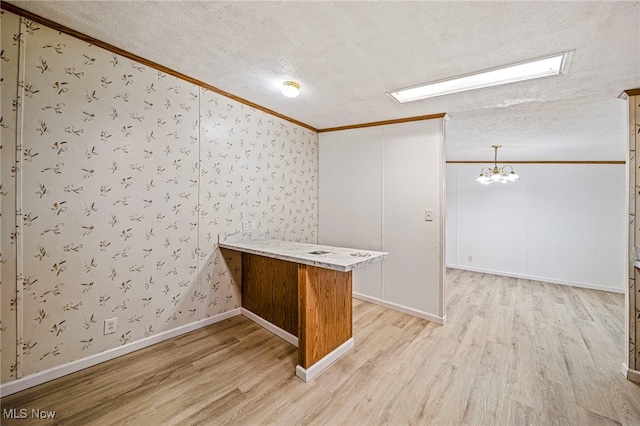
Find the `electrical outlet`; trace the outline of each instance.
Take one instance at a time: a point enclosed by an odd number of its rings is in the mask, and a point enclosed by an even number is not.
[[[242,224],[242,231],[247,231],[251,230],[251,221],[243,221]]]
[[[472,255],[468,255],[468,260],[469,262],[473,261],[473,257]]]
[[[105,319],[104,322],[104,333],[105,335],[115,333],[117,330],[117,318],[113,318],[109,319]]]

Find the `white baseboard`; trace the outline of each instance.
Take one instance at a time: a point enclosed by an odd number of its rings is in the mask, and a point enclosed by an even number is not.
[[[622,372],[625,377],[626,378],[630,381],[640,384],[640,371],[632,369],[629,369],[625,362],[622,365]]]
[[[262,327],[296,347],[298,347],[298,337],[291,334],[250,311],[245,308],[241,308],[241,314]]]
[[[306,369],[299,365],[296,366],[296,376],[303,380],[304,382],[308,382],[316,377],[332,364],[339,359],[351,349],[354,347],[354,338],[352,337],[337,348],[308,368]]]
[[[394,310],[418,317],[442,325],[444,325],[446,321],[446,315],[442,317],[410,308],[390,302],[379,299],[358,293],[354,292],[353,295],[354,298],[378,305]]]
[[[232,310],[170,330],[133,342],[96,354],[17,379],[0,385],[0,396],[4,397],[41,384],[119,357],[190,332],[241,314],[241,309],[237,308]]]
[[[466,266],[454,265],[446,265],[447,268],[457,269],[502,276],[525,279],[529,280],[570,286],[589,289],[611,292],[625,294],[625,288],[620,288],[601,286],[592,284],[559,280],[551,278],[534,276],[523,274],[491,270]]]

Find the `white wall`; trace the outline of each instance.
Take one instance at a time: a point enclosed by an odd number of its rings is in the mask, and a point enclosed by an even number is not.
[[[382,247],[382,130],[381,126],[363,129],[320,134],[319,159],[319,184],[318,243],[323,244],[381,251]],[[382,261],[363,268],[355,270],[353,274],[353,292],[366,294],[378,299],[382,298]]]
[[[588,165],[571,165],[531,164],[515,165],[521,180],[513,184],[484,186],[476,184],[475,180],[482,164],[446,164],[447,251],[445,260],[448,266],[557,283],[621,292],[625,290],[625,234],[627,227],[625,212],[625,166],[600,164]]]
[[[442,300],[444,263],[444,239],[439,227],[443,224],[443,192],[441,175],[444,171],[442,162],[443,120],[427,121],[387,126],[383,127],[383,175],[383,250],[390,252],[389,259],[384,265],[383,300],[441,317],[445,314]],[[433,210],[433,221],[425,221],[425,209]]]
[[[389,251],[389,257],[381,263],[354,272],[354,295],[378,302],[431,319],[440,320],[444,315],[442,283],[443,279],[443,252],[442,218],[443,214],[442,163],[443,119],[432,120],[319,134],[319,196],[318,243],[376,250]],[[425,209],[433,210],[434,221],[425,222]]]

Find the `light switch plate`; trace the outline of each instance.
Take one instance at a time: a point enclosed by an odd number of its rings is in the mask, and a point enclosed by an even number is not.
[[[425,221],[433,221],[433,210],[425,210]]]

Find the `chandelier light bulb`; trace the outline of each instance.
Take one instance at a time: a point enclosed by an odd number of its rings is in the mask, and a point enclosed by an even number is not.
[[[513,171],[512,170],[506,178],[509,182],[514,182],[518,180],[519,180],[519,176]]]

